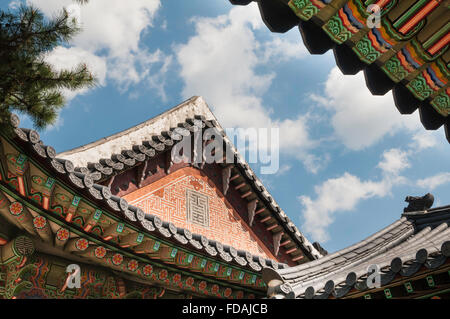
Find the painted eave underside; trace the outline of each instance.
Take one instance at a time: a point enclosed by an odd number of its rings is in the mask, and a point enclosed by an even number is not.
[[[436,130],[443,126],[447,139],[450,144],[450,98],[449,75],[450,51],[448,50],[450,38],[450,13],[448,0],[439,0],[422,1],[418,0],[386,1],[338,0],[253,0],[258,3],[259,10],[263,21],[272,32],[283,33],[293,28],[298,27],[305,46],[311,54],[322,54],[333,49],[336,64],[344,74],[355,74],[363,70],[367,86],[373,95],[383,95],[392,90],[395,104],[401,114],[411,114],[418,111],[423,126],[428,130]],[[381,28],[369,29],[362,21],[367,20],[372,13],[367,10],[367,6],[376,3],[381,6]],[[233,5],[249,5],[252,0],[229,0]]]
[[[124,131],[66,152],[58,153],[57,157],[69,161],[75,166],[74,171],[90,176],[96,182],[104,181],[161,153],[169,150],[177,141],[171,141],[170,134],[175,128],[180,127],[192,130],[194,120],[203,121],[203,126],[218,129],[223,137],[224,141],[233,152],[234,160],[233,164],[243,177],[253,193],[257,196],[270,213],[293,243],[311,260],[322,257],[325,252],[318,244],[313,245],[300,231],[281,208],[254,172],[229,139],[202,97],[193,97],[158,116],[143,123]],[[165,141],[171,142],[169,146]]]
[[[401,218],[390,225],[362,241],[349,247],[314,261],[301,265],[280,270],[263,269],[263,278],[266,284],[272,281],[278,283],[277,287],[270,292],[271,297],[280,298],[319,299],[332,297],[337,298],[345,297],[351,290],[363,292],[369,290],[366,283],[368,267],[372,265],[378,265],[381,271],[381,285],[385,286],[399,276],[408,277],[412,276],[425,267],[431,270],[436,269],[447,263],[450,257],[450,206],[445,206],[424,211],[404,213]]]

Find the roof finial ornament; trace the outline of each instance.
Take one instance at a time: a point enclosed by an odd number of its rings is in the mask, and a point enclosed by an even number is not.
[[[428,193],[427,194],[421,197],[409,196],[406,197],[405,202],[409,203],[408,207],[404,208],[404,212],[426,211],[427,210],[431,208],[434,202],[434,197],[432,194]]]

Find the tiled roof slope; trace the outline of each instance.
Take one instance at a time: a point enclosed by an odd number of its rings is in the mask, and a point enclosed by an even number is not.
[[[228,147],[233,151],[234,159],[234,167],[238,170],[241,177],[247,186],[239,188],[242,193],[250,192],[253,194],[246,198],[258,198],[259,202],[256,211],[268,210],[272,218],[269,222],[275,221],[279,226],[271,225],[273,232],[281,230],[288,236],[290,243],[289,251],[294,255],[299,253],[294,248],[298,248],[312,260],[322,257],[322,253],[303,235],[280,207],[248,164],[241,156],[229,139],[202,97],[192,97],[174,108],[158,116],[132,128],[75,149],[58,154],[59,157],[74,163],[76,172],[88,175],[96,182],[103,181],[161,153],[170,150],[177,140],[173,132],[175,128],[184,128],[191,132],[196,130],[194,120],[201,121],[203,127],[218,129]]]
[[[368,289],[366,281],[369,266],[378,265],[382,273],[381,278],[381,286],[388,285],[397,275],[409,277],[415,274],[423,267],[434,269],[439,267],[446,263],[450,256],[450,205],[425,211],[404,213],[400,219],[366,239],[354,245],[314,261],[301,265],[280,270],[263,269],[263,279],[269,287],[268,293],[271,298],[285,298],[316,299],[332,297],[341,298],[353,289],[364,291]]]
[[[355,74],[363,70],[367,86],[373,95],[383,95],[392,90],[395,104],[401,114],[411,114],[417,110],[421,121],[426,130],[435,130],[444,126],[446,137],[450,144],[450,101],[449,72],[450,54],[449,48],[450,34],[450,17],[449,2],[440,0],[425,1],[407,0],[398,1],[328,0],[253,0],[257,3],[263,21],[272,32],[283,33],[297,26],[305,45],[311,54],[322,54],[333,49],[336,64],[344,74]],[[381,8],[380,23],[376,28],[369,28],[367,21],[374,21],[370,6],[375,4]],[[229,0],[233,5],[249,5],[252,0]]]
[[[19,128],[20,121],[16,115],[12,115],[12,122],[15,127],[14,131],[16,139],[21,142],[21,146],[27,151],[27,155],[34,158],[50,170],[53,176],[60,178],[91,200],[103,205],[126,221],[138,225],[144,231],[152,233],[157,237],[172,241],[189,249],[194,249],[208,256],[214,257],[225,262],[245,267],[257,272],[261,271],[263,267],[283,268],[287,266],[270,259],[265,259],[259,256],[255,256],[246,251],[238,250],[233,247],[211,240],[202,235],[196,234],[192,234],[189,230],[177,227],[172,223],[163,221],[157,216],[145,213],[139,208],[128,204],[125,199],[112,195],[108,187],[99,184],[95,184],[91,176],[86,174],[75,172],[73,163],[68,160],[58,158],[53,147],[45,145],[40,139],[39,133],[31,129]]]
[[[82,146],[58,154],[58,157],[69,160],[77,167],[87,167],[89,163],[97,163],[103,158],[109,158],[114,154],[120,154],[124,149],[129,149],[134,145],[140,145],[145,141],[149,140],[151,136],[159,135],[163,132],[168,132],[171,128],[175,128],[179,124],[190,118],[194,120],[194,116],[200,116],[207,120],[217,120],[202,97],[194,96],[181,104],[159,115],[131,128]]]

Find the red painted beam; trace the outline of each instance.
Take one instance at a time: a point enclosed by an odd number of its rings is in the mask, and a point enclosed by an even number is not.
[[[437,7],[438,7],[442,0],[432,0],[426,4],[419,12],[410,19],[401,27],[399,31],[403,34],[407,33],[413,28],[430,13]]]

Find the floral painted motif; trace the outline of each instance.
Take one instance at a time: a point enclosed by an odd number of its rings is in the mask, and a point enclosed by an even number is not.
[[[219,286],[216,284],[214,284],[211,288],[211,292],[214,294],[218,294],[219,290]]]
[[[121,254],[117,253],[118,254],[114,254],[112,258],[112,263],[117,266],[121,264],[122,264],[123,260],[123,256]]]
[[[176,283],[180,282],[181,280],[181,275],[179,274],[174,274],[173,278],[173,282]]]
[[[192,277],[188,277],[186,280],[186,285],[190,287],[193,286],[193,285],[195,281]]]
[[[224,291],[224,297],[228,298],[230,297],[232,293],[232,289],[230,288],[226,288]]]
[[[86,250],[89,246],[89,244],[87,240],[83,238],[80,239],[76,241],[75,246],[78,250],[82,251]]]
[[[95,256],[100,259],[105,257],[106,253],[107,252],[105,248],[101,246],[100,246],[96,248],[94,252]]]
[[[33,220],[33,224],[36,229],[42,229],[46,226],[47,222],[45,217],[41,216],[36,216]]]
[[[205,290],[207,286],[207,285],[206,281],[201,281],[199,284],[199,289],[201,290]]]
[[[165,280],[168,276],[168,271],[164,269],[160,271],[159,274],[159,279],[161,280]]]
[[[153,271],[153,267],[150,265],[148,264],[144,266],[143,271],[144,275],[149,276],[151,275]]]
[[[44,181],[42,177],[38,176],[32,176],[32,182],[39,185],[43,185],[44,183]]]
[[[134,260],[130,260],[127,266],[128,270],[132,271],[136,271],[138,267],[138,261],[137,261],[133,259]]]
[[[66,241],[68,239],[70,234],[68,230],[64,228],[62,228],[58,230],[56,234],[56,238],[61,241]]]
[[[23,205],[19,202],[13,202],[12,204],[11,202],[9,209],[11,214],[15,216],[19,216],[23,211]]]

